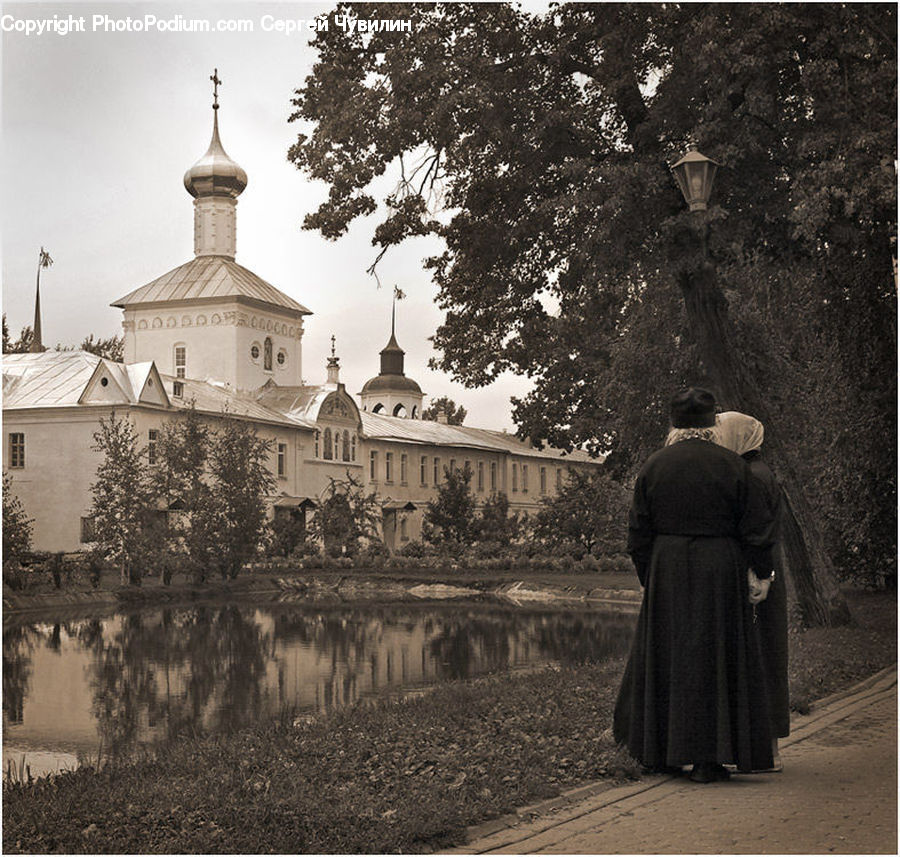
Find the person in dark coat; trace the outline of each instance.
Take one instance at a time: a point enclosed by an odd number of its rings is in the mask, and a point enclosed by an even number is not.
[[[628,550],[645,591],[634,639],[614,713],[614,738],[649,770],[674,771],[692,764],[691,779],[706,782],[728,778],[727,763],[744,772],[768,768],[773,764],[765,682],[749,594],[747,568],[751,568],[765,590],[772,569],[773,519],[745,461],[714,442],[715,400],[711,393],[698,387],[676,393],[669,408],[673,428],[665,447],[648,457],[636,480],[628,530]]]
[[[756,606],[757,627],[761,643],[773,739],[773,770],[780,771],[783,767],[778,750],[777,738],[789,736],[790,730],[790,715],[788,677],[788,631],[787,596],[784,576],[778,566],[776,551],[776,566],[773,579],[766,598]],[[781,489],[774,474],[761,457],[761,449],[764,438],[764,426],[753,417],[737,412],[724,412],[717,416],[715,435],[716,442],[739,455],[748,463],[751,475],[760,483],[776,525],[775,537],[777,541],[781,512]]]

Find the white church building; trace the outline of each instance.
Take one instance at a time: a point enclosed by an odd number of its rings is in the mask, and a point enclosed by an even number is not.
[[[393,317],[389,342],[380,353],[380,372],[363,384],[357,401],[342,384],[333,345],[323,384],[311,385],[303,382],[302,341],[309,309],[235,261],[237,202],[248,181],[245,171],[226,154],[219,137],[216,100],[211,143],[205,155],[185,173],[184,184],[194,204],[194,258],[111,303],[123,311],[124,358],[122,364],[82,351],[40,351],[39,306],[36,310],[36,349],[33,353],[3,355],[3,468],[34,526],[33,545],[36,550],[76,551],[91,539],[91,488],[101,456],[91,448],[100,419],[128,415],[145,445],[149,463],[153,463],[155,438],[161,426],[192,406],[213,422],[224,414],[251,422],[261,436],[273,440],[271,468],[278,482],[271,513],[308,514],[333,478],[351,473],[378,496],[383,509],[382,536],[391,550],[419,536],[424,508],[444,478],[444,468],[471,467],[473,492],[479,504],[498,491],[507,493],[512,511],[536,512],[541,499],[558,491],[569,467],[591,467],[599,463],[583,453],[536,448],[507,433],[421,420],[424,392],[404,371],[404,354],[395,337]]]

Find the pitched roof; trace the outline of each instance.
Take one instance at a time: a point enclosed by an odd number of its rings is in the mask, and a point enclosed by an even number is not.
[[[363,432],[367,438],[486,450],[554,460],[561,462],[598,463],[603,459],[595,459],[578,449],[570,453],[548,447],[538,449],[514,435],[505,432],[462,426],[456,426],[425,420],[399,418],[363,411],[361,413]]]
[[[113,302],[111,306],[123,308],[163,302],[236,298],[244,298],[278,307],[297,316],[308,315],[312,312],[252,272],[228,258],[221,256],[199,256]]]
[[[47,407],[77,405],[80,397],[101,359],[96,355],[83,351],[49,352],[3,355],[4,397],[3,409],[14,408]]]

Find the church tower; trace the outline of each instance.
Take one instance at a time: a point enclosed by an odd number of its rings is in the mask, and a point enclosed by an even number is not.
[[[380,353],[380,373],[366,382],[359,394],[363,410],[373,413],[420,420],[424,395],[418,383],[404,374],[404,352],[397,342],[395,334],[395,314],[396,294],[392,310],[391,336],[388,343]]]
[[[161,373],[174,377],[171,393],[177,398],[185,388],[181,379],[201,380],[248,393],[270,382],[283,387],[302,385],[302,349],[303,318],[311,312],[277,288],[235,262],[237,199],[249,183],[245,171],[227,155],[220,140],[218,120],[218,88],[221,83],[216,70],[210,79],[214,85],[212,138],[205,154],[184,174],[184,187],[194,199],[194,259],[134,291],[112,304],[124,310],[124,362],[155,361]]]

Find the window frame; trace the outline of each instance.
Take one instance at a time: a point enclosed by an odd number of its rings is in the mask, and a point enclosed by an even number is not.
[[[26,461],[25,436],[25,432],[10,432],[8,436],[9,444],[9,469],[24,469]]]

